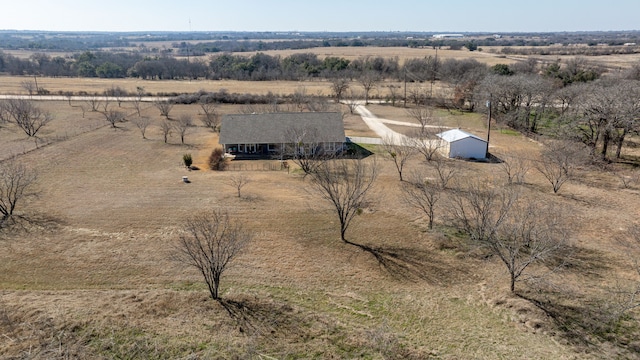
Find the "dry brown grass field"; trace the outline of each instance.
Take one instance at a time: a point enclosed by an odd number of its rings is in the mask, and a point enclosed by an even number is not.
[[[305,53],[312,53],[317,55],[321,59],[328,57],[343,57],[349,60],[369,57],[398,58],[400,66],[408,59],[417,58],[434,57],[437,55],[440,60],[453,59],[459,60],[472,58],[490,66],[500,63],[510,64],[518,60],[507,59],[500,55],[479,51],[471,52],[467,50],[456,50],[442,49],[436,50],[432,48],[385,47],[323,47],[307,49],[293,50],[282,50],[264,51],[263,53],[274,56],[277,55],[284,57],[294,54]],[[244,53],[234,53],[237,55],[252,55],[256,52],[246,52]]]
[[[332,92],[330,82],[323,80],[289,81],[247,81],[225,80],[163,80],[159,81],[128,78],[118,79],[79,78],[38,78],[38,86],[49,91],[51,95],[59,95],[69,90],[77,94],[83,92],[90,94],[103,95],[105,91],[114,87],[118,87],[135,95],[137,87],[143,87],[146,93],[154,95],[175,94],[190,94],[203,90],[209,92],[217,92],[223,89],[230,93],[264,95],[271,93],[277,96],[285,96],[293,94],[297,91],[304,90],[309,96],[331,96]],[[33,78],[21,76],[0,76],[0,94],[28,95],[28,91],[23,88],[22,83],[26,81],[33,81]],[[404,83],[387,79],[373,89],[370,94],[371,98],[387,99],[390,95],[388,86],[392,85],[401,90]],[[424,93],[430,89],[430,84],[420,83],[408,83],[407,88],[408,94],[415,90]],[[362,86],[354,79],[349,85],[357,94],[362,92]],[[441,87],[440,82],[435,82],[433,91],[438,91]]]
[[[65,102],[42,102],[56,117],[44,130],[38,147],[11,125],[0,127],[0,158],[16,155],[19,161],[37,171],[39,195],[20,209],[33,220],[26,228],[1,235],[0,248],[0,358],[17,359],[100,358],[212,358],[229,359],[300,358],[529,359],[636,358],[637,354],[592,337],[583,342],[578,330],[564,328],[530,302],[508,294],[508,275],[497,259],[472,256],[456,245],[462,240],[449,230],[428,231],[422,216],[402,202],[395,168],[376,148],[368,161],[376,160],[381,171],[374,190],[374,203],[355,220],[347,235],[350,240],[385,250],[393,261],[383,264],[369,253],[341,242],[336,215],[312,190],[300,171],[242,171],[252,180],[239,199],[229,184],[234,171],[218,172],[206,170],[206,158],[217,143],[217,135],[202,126],[194,127],[182,145],[174,134],[165,145],[158,126],[162,118],[151,105],[142,112],[153,120],[145,140],[131,122],[121,123],[113,130],[100,114],[81,111]],[[566,305],[579,306],[583,299],[606,299],[606,286],[633,275],[627,268],[626,250],[615,241],[638,217],[639,188],[622,188],[616,177],[584,168],[579,180],[570,182],[556,196],[538,173],[531,171],[523,188],[527,195],[565,206],[574,228],[573,243],[577,250],[571,266],[554,278],[573,298],[562,298]],[[251,244],[223,279],[222,294],[226,308],[211,299],[197,272],[171,259],[180,229],[188,217],[211,208],[226,210],[256,235]],[[515,152],[536,158],[541,145],[515,133],[496,129],[492,134],[492,154]],[[486,131],[482,115],[435,112],[445,125],[461,127],[481,135]],[[459,179],[500,177],[499,164],[454,161],[460,168]],[[373,104],[370,109],[380,117],[411,121],[402,108]],[[345,118],[347,135],[372,135],[355,115]],[[180,163],[183,154],[191,152],[200,171],[187,171]],[[197,118],[198,106],[176,106],[172,112],[174,118],[185,112]],[[622,332],[626,346],[638,346],[637,340]],[[238,106],[221,106],[221,113],[238,112]],[[123,109],[131,118],[135,112],[131,104],[123,103]],[[424,166],[417,157],[408,165],[412,170]],[[444,209],[438,209],[436,224],[442,224]],[[258,167],[258,162],[244,162],[247,168]],[[181,176],[189,176],[191,183],[182,183]]]
[[[153,94],[172,93],[192,93],[202,90],[213,92],[225,89],[230,93],[239,93],[266,94],[270,92],[277,95],[284,95],[291,94],[303,85],[306,89],[307,93],[315,95],[319,92],[325,95],[330,95],[330,84],[325,81],[279,81],[267,82],[223,80],[216,81],[210,80],[164,80],[160,81],[133,79],[134,78],[116,79],[82,78],[38,78],[38,86],[47,90],[52,94],[58,94],[65,91],[80,92],[85,92],[89,94],[103,94],[105,90],[118,86],[127,91],[135,94],[137,87],[143,87],[145,92]],[[17,76],[1,76],[0,81],[0,94],[29,94],[21,85],[23,81],[33,81],[33,78]]]

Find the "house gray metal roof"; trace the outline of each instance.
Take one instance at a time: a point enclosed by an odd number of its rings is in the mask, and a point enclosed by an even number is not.
[[[294,113],[237,114],[225,115],[222,119],[219,144],[263,144],[290,143],[294,141],[292,136],[293,132],[300,133],[304,131],[305,135],[304,142],[345,142],[344,124],[341,113],[336,112],[298,112]]]

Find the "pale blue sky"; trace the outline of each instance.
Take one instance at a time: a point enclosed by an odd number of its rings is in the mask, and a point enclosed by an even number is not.
[[[547,0],[525,1],[489,0],[482,1],[466,0],[387,0],[319,0],[315,1],[289,0],[154,0],[0,0],[0,29],[71,31],[190,31],[278,31],[388,31],[523,32],[636,30],[640,29],[640,0]]]

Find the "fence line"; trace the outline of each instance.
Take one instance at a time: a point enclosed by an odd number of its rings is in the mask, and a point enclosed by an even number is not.
[[[281,162],[273,163],[253,163],[247,162],[249,163],[230,163],[227,169],[229,171],[281,171],[286,169]]]

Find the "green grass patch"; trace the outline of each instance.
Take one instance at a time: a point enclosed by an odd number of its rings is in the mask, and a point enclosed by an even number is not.
[[[368,144],[348,143],[347,146],[348,147],[347,154],[353,156],[362,157],[366,157],[379,152],[378,145],[374,144]]]
[[[502,134],[514,136],[520,136],[521,134],[520,132],[509,128],[503,128],[501,129],[500,130],[501,135]]]

